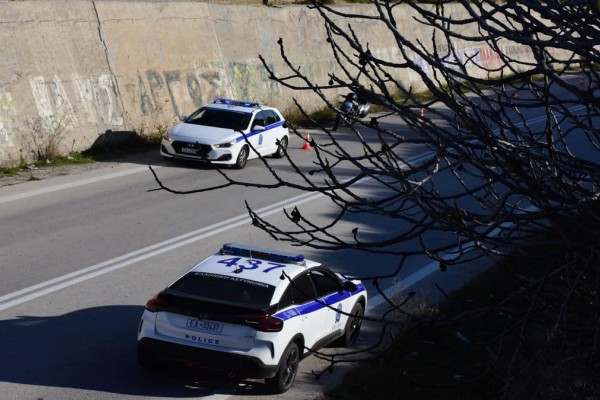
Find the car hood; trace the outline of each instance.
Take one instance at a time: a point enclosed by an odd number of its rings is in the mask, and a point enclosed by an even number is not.
[[[228,129],[205,126],[186,123],[180,123],[171,129],[169,133],[174,140],[203,143],[208,144],[216,144],[235,139],[243,136],[241,133]]]

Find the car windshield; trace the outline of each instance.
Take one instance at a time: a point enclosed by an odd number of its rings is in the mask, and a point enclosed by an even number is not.
[[[190,272],[171,285],[169,288],[180,292],[220,302],[224,302],[257,306],[262,308],[269,306],[274,292],[275,286],[269,285],[265,283],[249,280],[239,276],[225,275],[201,272]]]
[[[199,109],[187,118],[185,120],[186,123],[234,130],[245,130],[249,125],[252,115],[251,113],[245,113],[236,111],[203,107]]]

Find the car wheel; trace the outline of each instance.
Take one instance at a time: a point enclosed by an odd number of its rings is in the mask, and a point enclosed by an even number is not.
[[[285,135],[280,139],[279,144],[277,150],[273,155],[274,158],[282,158],[285,156],[285,152],[287,148],[288,144],[288,139]]]
[[[234,166],[237,169],[243,169],[246,165],[248,159],[249,153],[248,147],[247,146],[243,146],[238,154],[238,156],[236,162]]]
[[[155,369],[159,366],[159,362],[155,359],[147,354],[145,351],[141,350],[138,349],[138,362],[141,367],[148,370]]]
[[[340,114],[339,113],[336,117],[334,125],[332,129],[332,131],[336,131],[338,128],[341,122],[341,118],[342,118]]]
[[[267,378],[266,383],[271,391],[278,394],[286,392],[292,385],[296,376],[300,359],[300,352],[297,344],[292,342],[288,346],[282,355],[276,375],[272,378]]]
[[[360,331],[363,315],[364,317],[364,311],[363,307],[361,303],[356,303],[352,310],[351,314],[348,319],[344,333],[339,342],[341,346],[346,347],[353,345],[357,338]]]

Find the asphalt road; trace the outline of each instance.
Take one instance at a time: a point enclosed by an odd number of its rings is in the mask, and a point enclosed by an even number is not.
[[[146,300],[187,270],[190,266],[213,253],[225,242],[239,242],[294,251],[298,250],[274,241],[252,226],[246,212],[245,201],[275,223],[283,220],[282,209],[298,206],[317,220],[327,218],[332,206],[326,198],[288,189],[263,189],[232,187],[206,193],[178,195],[156,190],[158,186],[148,168],[152,164],[162,181],[174,189],[185,190],[225,182],[215,168],[164,161],[155,151],[130,161],[0,188],[0,269],[0,336],[3,342],[0,357],[0,399],[98,399],[206,397],[211,398],[235,398],[239,396],[267,396],[260,382],[232,382],[218,376],[187,374],[182,371],[155,374],[142,371],[137,365],[135,349],[137,325]],[[297,382],[285,398],[313,398],[335,382],[348,367],[340,366],[316,380],[313,372],[320,371],[328,365],[314,356],[302,362]],[[320,261],[343,273],[358,273],[364,264],[372,264],[372,256],[346,253],[328,254],[316,251],[304,251],[306,256]],[[255,159],[243,170],[226,170],[232,177],[268,182],[263,164]],[[303,168],[310,169],[316,152],[303,150],[301,141],[296,138],[290,143],[290,156]],[[297,179],[285,160],[270,159],[272,166],[287,180]],[[351,135],[342,128],[336,135],[353,146]],[[382,270],[390,269],[394,264],[378,257]],[[368,341],[370,329],[367,325],[361,341]],[[420,154],[418,149],[406,149],[407,156]],[[370,221],[350,221],[368,227]]]
[[[298,249],[276,242],[252,226],[246,213],[245,201],[275,223],[284,223],[283,208],[302,207],[303,214],[325,221],[333,214],[333,205],[325,198],[288,189],[225,188],[212,192],[182,195],[159,191],[147,165],[153,165],[161,179],[173,189],[188,190],[225,181],[215,168],[162,161],[156,151],[134,161],[0,188],[0,337],[2,341],[0,356],[0,400],[42,399],[46,400],[147,398],[152,399],[195,398],[225,399],[274,397],[265,393],[261,382],[238,382],[207,374],[200,375],[182,371],[148,373],[138,368],[135,351],[137,326],[146,300],[187,270],[190,266],[218,250],[223,242],[238,242],[293,251]],[[370,275],[389,273],[397,266],[393,257],[346,252],[327,253],[306,249],[305,257],[318,260],[340,272],[361,275],[368,265]],[[296,384],[284,397],[291,399],[315,398],[339,379],[350,366],[341,364],[317,379],[315,375],[329,364],[312,356],[302,362]],[[416,258],[398,276],[383,283],[392,293],[405,289],[426,291],[436,275],[437,266]],[[385,219],[357,218],[339,224],[340,235],[347,235],[355,225],[376,235],[396,228]],[[264,165],[255,159],[243,171],[227,170],[232,177],[267,182]],[[316,153],[301,149],[302,142],[293,138],[288,153],[304,169],[309,170]],[[357,345],[366,347],[375,339],[379,327],[367,324]],[[286,179],[297,179],[285,160],[271,160],[271,165]],[[472,276],[469,271],[443,276],[445,284],[456,285]],[[413,146],[400,149],[406,157],[422,158],[428,152],[425,148]],[[337,135],[351,148],[356,145],[349,133],[342,128]],[[381,300],[370,287],[371,311]],[[369,182],[364,182],[359,190],[370,191]],[[337,349],[324,349],[329,354]],[[473,266],[475,274],[481,266]]]

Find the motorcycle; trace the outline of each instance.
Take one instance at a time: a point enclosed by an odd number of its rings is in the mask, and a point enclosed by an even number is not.
[[[340,111],[337,116],[334,125],[332,129],[333,131],[337,130],[343,119],[343,121],[350,125],[352,120],[358,118],[364,118],[368,113],[370,108],[370,104],[364,99],[359,97],[357,94],[352,92],[347,95],[344,100],[340,107]]]

